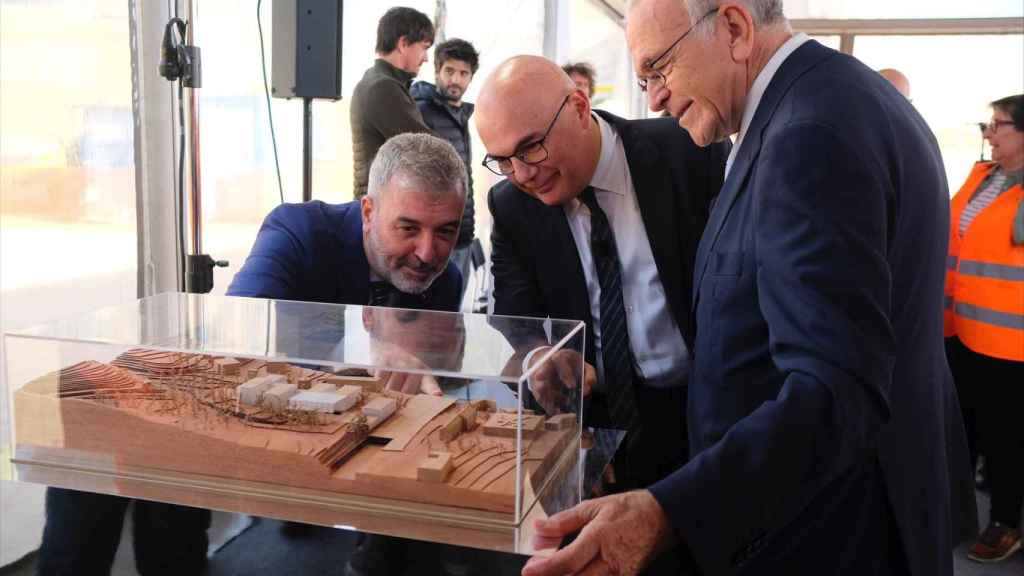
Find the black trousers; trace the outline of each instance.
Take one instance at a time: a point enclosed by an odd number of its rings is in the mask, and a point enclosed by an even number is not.
[[[654,388],[646,386],[637,386],[635,390],[640,423],[636,429],[627,432],[612,462],[615,473],[619,491],[645,488],[667,476],[685,464],[688,459],[688,436],[685,417],[687,388],[683,386],[670,388]]]
[[[1021,528],[1021,511],[1024,504],[1024,362],[1008,361],[973,352],[967,349],[969,385],[973,387],[976,400],[976,424],[979,432],[981,452],[985,455],[986,474],[991,496],[991,519],[1014,528]]]
[[[125,513],[131,500],[121,497],[48,487],[46,495],[46,522],[37,564],[37,573],[41,576],[105,576],[109,574],[120,539]],[[168,504],[136,500],[133,515],[133,533],[136,568],[141,576],[201,575],[205,567],[208,542],[207,532],[211,518],[211,511]]]
[[[973,382],[969,365],[974,355],[957,337],[953,336],[945,339],[945,348],[947,360],[949,364],[958,398],[966,434],[972,473],[976,470],[979,453],[979,433],[977,427],[976,416],[978,400],[977,395],[978,388]]]

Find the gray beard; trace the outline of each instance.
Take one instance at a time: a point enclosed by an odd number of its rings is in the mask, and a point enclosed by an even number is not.
[[[389,283],[400,291],[405,293],[417,295],[424,293],[436,279],[439,274],[433,276],[427,282],[423,283],[407,280],[398,270],[390,270],[387,265],[387,258],[379,248],[380,243],[376,228],[371,227],[367,239],[367,258],[371,271]]]

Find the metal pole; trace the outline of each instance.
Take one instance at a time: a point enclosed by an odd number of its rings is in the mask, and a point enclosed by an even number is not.
[[[312,98],[306,97],[303,100],[303,203],[312,200],[312,148],[313,144],[312,139]]]
[[[192,255],[202,254],[202,212],[200,136],[199,113],[199,99],[195,88],[189,88],[189,124],[191,181],[190,198],[190,223],[192,234]],[[195,45],[194,39],[196,24],[196,8],[194,0],[188,0],[188,13],[187,44]]]

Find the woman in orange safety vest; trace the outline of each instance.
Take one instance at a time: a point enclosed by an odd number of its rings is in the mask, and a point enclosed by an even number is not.
[[[992,162],[977,163],[963,186],[952,200],[944,320],[947,348],[969,435],[974,449],[984,452],[991,499],[990,523],[967,554],[976,561],[995,562],[1009,557],[1021,548],[1021,510],[1024,503],[1024,193],[1021,182],[1024,171],[1024,95],[1017,95],[992,102],[993,119],[981,129],[992,150]]]

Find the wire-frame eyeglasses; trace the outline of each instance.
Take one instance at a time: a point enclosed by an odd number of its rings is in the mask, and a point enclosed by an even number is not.
[[[646,67],[651,70],[650,76],[637,78],[637,82],[642,92],[646,92],[649,90],[655,90],[667,81],[666,76],[660,70],[665,68],[672,60],[665,57],[699,25],[707,18],[718,11],[718,7],[706,13],[693,24],[680,36],[663,52],[656,58],[650,61]],[[658,63],[665,58],[665,62]]]

